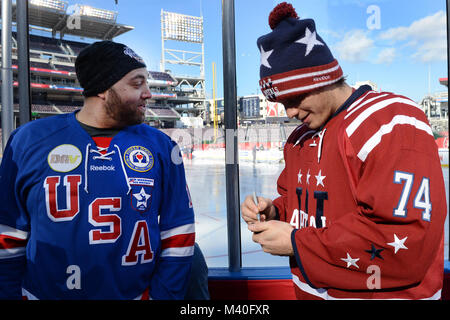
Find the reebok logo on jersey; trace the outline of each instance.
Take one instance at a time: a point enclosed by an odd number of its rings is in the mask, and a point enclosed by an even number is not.
[[[48,154],[48,158],[47,160],[49,165],[51,169],[57,172],[68,172],[73,170],[81,164],[82,160],[82,155],[79,149],[73,145],[65,144],[56,147]]]
[[[115,167],[114,165],[110,165],[108,166],[104,165],[100,166],[90,165],[90,170],[93,171],[115,171]]]

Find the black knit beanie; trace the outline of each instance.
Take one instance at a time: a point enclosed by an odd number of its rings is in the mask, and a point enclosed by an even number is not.
[[[91,44],[82,50],[77,57],[75,63],[76,75],[81,86],[84,90],[82,94],[86,97],[94,96],[107,90],[129,72],[138,68],[145,68],[146,66],[142,58],[137,55],[134,51],[125,45],[111,41],[100,41]]]

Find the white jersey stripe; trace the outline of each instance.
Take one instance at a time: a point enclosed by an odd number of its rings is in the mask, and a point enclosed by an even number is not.
[[[28,232],[23,231],[15,228],[10,227],[6,225],[1,225],[0,223],[0,235],[2,235],[17,238],[22,240],[26,240],[28,237]]]
[[[22,296],[27,298],[29,300],[39,300],[39,299],[28,291],[26,289],[22,288]]]
[[[162,231],[160,232],[161,238],[162,240],[174,236],[182,234],[187,234],[196,232],[195,231],[195,225],[193,224],[187,224],[181,226],[164,231]]]
[[[369,107],[364,111],[346,128],[346,132],[349,138],[357,129],[369,116],[378,111],[394,103],[401,103],[413,106],[420,109],[417,104],[412,101],[408,99],[402,98],[396,97],[398,98],[393,98],[382,101],[375,104]]]
[[[0,249],[0,260],[4,259],[8,259],[17,257],[24,256],[26,252],[26,248],[24,247],[15,247],[17,248]]]
[[[26,289],[22,288],[22,296],[27,298],[29,300],[39,300],[39,299],[28,291]],[[141,300],[144,293],[141,294],[132,300]],[[152,300],[151,296],[149,294],[149,299],[147,300]]]
[[[292,274],[294,284],[301,290],[312,295],[319,297],[326,300],[374,300],[372,299],[350,298],[337,298],[329,295],[327,290],[322,288],[316,289],[313,288],[306,283],[300,281],[296,275]],[[434,294],[430,297],[419,299],[420,300],[438,300],[441,298],[441,294],[442,290],[440,289]],[[408,300],[404,298],[389,298],[387,299],[376,299],[379,300]]]
[[[143,297],[145,292],[141,294],[133,299],[134,300],[143,300],[142,297]],[[148,300],[153,300],[149,294]]]
[[[161,253],[161,257],[169,257],[167,256],[175,257],[179,257],[192,256],[194,252],[194,246],[190,246],[188,247],[172,247],[165,249],[163,249]]]
[[[0,225],[0,236],[15,238],[21,240],[26,240],[28,237],[28,232],[23,231],[6,225]],[[17,247],[2,249],[0,249],[0,260],[3,259],[8,259],[17,257],[24,256],[26,252],[26,248],[23,246],[21,247]]]
[[[374,92],[373,90],[370,90],[368,91],[362,96],[352,103],[347,109],[348,112],[350,110],[357,105],[371,93],[375,93]]]
[[[378,95],[373,98],[369,99],[363,103],[359,105],[355,104],[355,103],[350,106],[347,110],[348,113],[347,114],[344,119],[347,119],[352,114],[358,110],[365,105],[372,102],[373,101],[387,96],[389,94],[384,94],[382,95]],[[361,100],[356,101],[359,103],[360,101]],[[362,99],[363,99],[366,97],[364,96]],[[352,108],[357,107],[354,109]]]
[[[302,282],[295,274],[292,274],[294,284],[301,290],[307,293],[321,298],[327,300],[329,299],[329,296],[327,290],[322,288],[316,289],[312,287],[306,283]]]
[[[380,143],[383,136],[390,133],[396,125],[411,125],[420,130],[424,131],[430,135],[433,136],[432,130],[428,124],[421,121],[413,117],[402,115],[398,115],[393,118],[391,122],[380,127],[380,128],[364,145],[358,153],[358,158],[364,162],[372,150]]]

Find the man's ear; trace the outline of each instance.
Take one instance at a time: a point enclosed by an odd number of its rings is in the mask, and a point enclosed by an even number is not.
[[[98,93],[97,96],[98,97],[103,100],[106,100],[106,98],[108,90],[105,91],[101,93]]]

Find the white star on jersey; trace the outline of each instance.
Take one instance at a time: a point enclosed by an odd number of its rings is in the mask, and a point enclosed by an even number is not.
[[[300,168],[298,175],[298,183],[301,183],[302,173],[301,175],[301,170]]]
[[[322,185],[324,188],[324,184],[323,181],[326,177],[327,176],[322,176],[321,173],[321,169],[316,177],[315,175],[315,177],[317,181],[316,187],[317,186]]]
[[[311,176],[310,174],[310,170],[308,170],[306,178],[306,183],[309,184],[309,180]]]
[[[342,258],[340,259],[347,263],[347,268],[351,267],[352,266],[356,266],[354,267],[359,268],[359,266],[355,263],[360,259],[358,258],[353,259],[349,254],[348,252],[347,254],[347,258]]]
[[[316,45],[324,45],[323,43],[316,39],[316,31],[312,32],[308,29],[310,28],[306,28],[305,35],[304,37],[295,41],[297,43],[298,43],[306,44],[306,51],[305,56],[307,56],[311,51],[314,47]]]
[[[395,233],[394,235],[394,242],[388,243],[387,244],[394,247],[394,253],[396,254],[398,250],[403,249],[408,249],[404,244],[405,240],[406,242],[407,237],[403,238],[404,239],[399,239]]]
[[[263,65],[267,67],[267,68],[271,68],[271,67],[268,61],[269,56],[271,55],[274,50],[273,49],[269,51],[265,52],[262,46],[260,46],[261,58],[261,65]]]
[[[146,194],[146,193],[143,187],[142,187],[141,191],[137,194],[133,194],[133,196],[137,199],[137,203],[136,206],[138,207],[142,205],[146,208],[147,206],[147,201],[150,197],[150,195]]]

